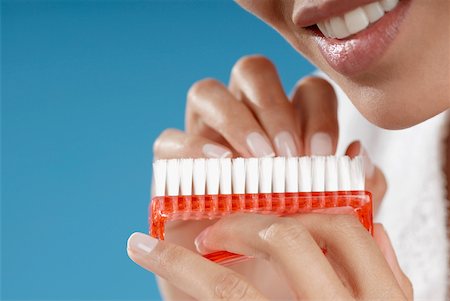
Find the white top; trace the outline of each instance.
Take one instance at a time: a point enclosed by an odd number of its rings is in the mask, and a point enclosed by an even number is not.
[[[409,129],[394,131],[380,129],[370,123],[359,113],[340,88],[334,84],[339,100],[339,137],[338,153],[342,154],[347,146],[354,140],[360,140],[367,150],[373,162],[383,170],[388,183],[388,190],[374,221],[383,223],[391,239],[401,267],[413,283],[415,300],[446,300],[448,257],[448,245],[446,235],[446,195],[443,169],[444,159],[444,138],[449,127],[447,114],[443,113]],[[321,72],[319,76],[326,77]]]

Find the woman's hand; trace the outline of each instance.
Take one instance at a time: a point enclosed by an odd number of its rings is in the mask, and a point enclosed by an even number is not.
[[[164,131],[154,143],[154,159],[192,157],[225,157],[240,156],[245,157],[313,155],[331,155],[335,153],[338,139],[337,100],[332,86],[325,80],[315,77],[308,77],[299,81],[293,90],[292,96],[288,97],[284,92],[275,67],[269,60],[261,56],[248,56],[239,60],[232,69],[228,87],[213,79],[200,80],[190,88],[187,98],[185,131],[170,129]],[[233,265],[232,269],[239,273],[252,283],[266,283],[266,296],[273,299],[290,298],[286,295],[285,283],[281,281],[276,272],[263,260],[254,260]],[[195,250],[194,239],[203,229],[211,225],[212,221],[172,222],[167,225],[166,240],[162,245],[166,245],[170,242],[191,250]],[[366,187],[373,195],[376,210],[386,190],[385,180],[380,170],[373,165],[359,142],[354,142],[347,147],[346,154],[350,156],[363,155],[365,159],[366,175]],[[169,300],[187,300],[188,296],[165,280],[159,278],[159,283],[163,296]]]
[[[223,218],[211,227],[205,229],[195,240],[199,252],[209,252],[213,250],[224,250],[255,257],[269,261],[279,272],[288,286],[284,299],[289,297],[301,300],[412,300],[412,287],[408,279],[401,271],[388,238],[380,224],[375,225],[375,241],[353,215],[313,214],[305,214],[288,217],[280,217],[252,214],[237,214]],[[144,234],[134,233],[128,241],[128,254],[138,264],[163,278],[188,295],[198,300],[270,300],[258,287],[266,285],[277,285],[277,283],[255,283],[232,270],[214,263],[183,247],[155,239]],[[322,249],[326,249],[326,257],[323,253]]]
[[[232,69],[228,87],[213,79],[204,79],[195,83],[188,91],[184,132],[176,129],[166,129],[154,143],[154,159],[172,158],[221,157],[239,156],[244,157],[315,155],[335,155],[338,139],[337,99],[333,87],[326,80],[316,77],[307,77],[297,83],[290,98],[285,94],[275,67],[267,58],[256,55],[241,58]],[[363,155],[365,159],[366,175],[366,188],[373,193],[375,210],[376,210],[386,190],[386,183],[382,172],[372,164],[367,154],[358,141],[347,146],[346,154],[350,156]]]

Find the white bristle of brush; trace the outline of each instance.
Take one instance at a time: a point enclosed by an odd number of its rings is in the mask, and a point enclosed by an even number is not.
[[[245,192],[251,194],[258,193],[259,189],[258,183],[259,177],[259,163],[258,158],[250,158],[246,160],[245,169],[246,169],[246,173],[245,184],[246,182]]]
[[[262,158],[182,159],[158,160],[154,162],[153,167],[155,196],[200,195],[213,194],[211,195],[224,194],[267,193],[337,191],[364,190],[364,169],[362,157],[350,158],[346,156],[341,157],[331,156],[322,156],[308,157],[290,157]]]
[[[310,157],[300,157],[299,160],[299,167],[298,165],[299,173],[298,171],[299,177],[299,192],[311,192],[312,188],[311,159]]]
[[[194,159],[193,166],[193,185],[194,195],[205,195],[206,181],[206,166],[205,159]]]
[[[350,166],[350,158],[346,156],[338,158],[338,186],[339,190],[344,191],[351,190]]]
[[[165,193],[166,186],[165,181],[166,183],[166,176],[167,160],[158,160],[153,163],[154,186],[154,190],[155,196],[163,196],[167,193]]]
[[[231,159],[229,158],[224,158],[220,159],[220,177],[219,190],[221,194],[231,194],[232,192],[232,170]]]
[[[286,192],[291,193],[298,192],[298,186],[299,182],[298,181],[298,175],[299,171],[298,168],[298,158],[294,157],[290,157],[286,159],[286,174],[285,178],[286,182]]]
[[[167,161],[167,175],[166,179],[167,191],[167,195],[170,196],[175,196],[179,195],[180,173],[180,167],[179,160],[177,159],[171,159]]]
[[[320,192],[325,191],[325,157],[312,157],[312,172],[311,170],[312,178],[312,191],[315,192]]]
[[[207,173],[206,182],[206,188],[207,194],[214,195],[218,194],[219,193],[220,171],[220,166],[219,159],[207,159],[206,164],[206,175]]]
[[[192,180],[193,176],[193,159],[180,159],[180,194],[186,196],[192,195],[192,188],[193,184]]]
[[[284,193],[285,191],[285,179],[286,173],[285,158],[283,157],[275,157],[273,162],[273,166],[272,189],[273,193]]]
[[[259,191],[262,193],[271,193],[272,191],[272,187],[273,165],[273,158],[264,157],[266,158],[260,158],[259,175]]]
[[[332,156],[327,156],[325,160],[325,190],[328,191],[337,191],[339,186],[338,185],[338,165],[336,157]]]
[[[232,160],[232,183],[233,193],[236,194],[244,194],[245,192],[245,179],[246,175],[245,168],[245,160],[242,158],[236,158]]]

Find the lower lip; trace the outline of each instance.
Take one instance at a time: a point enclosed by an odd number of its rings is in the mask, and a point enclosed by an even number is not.
[[[330,38],[326,38],[319,33],[315,33],[314,38],[320,49],[322,54],[330,66],[340,73],[349,76],[364,72],[372,65],[379,60],[397,36],[401,24],[409,7],[411,0],[401,0],[395,9],[385,14],[381,19],[364,30],[354,35],[347,39],[341,40]]]

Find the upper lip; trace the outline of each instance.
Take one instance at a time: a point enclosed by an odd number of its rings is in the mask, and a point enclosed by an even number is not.
[[[308,27],[335,16],[341,15],[358,7],[369,3],[376,2],[376,0],[307,0],[305,1],[296,1],[293,11],[292,19],[295,25],[302,27]]]

